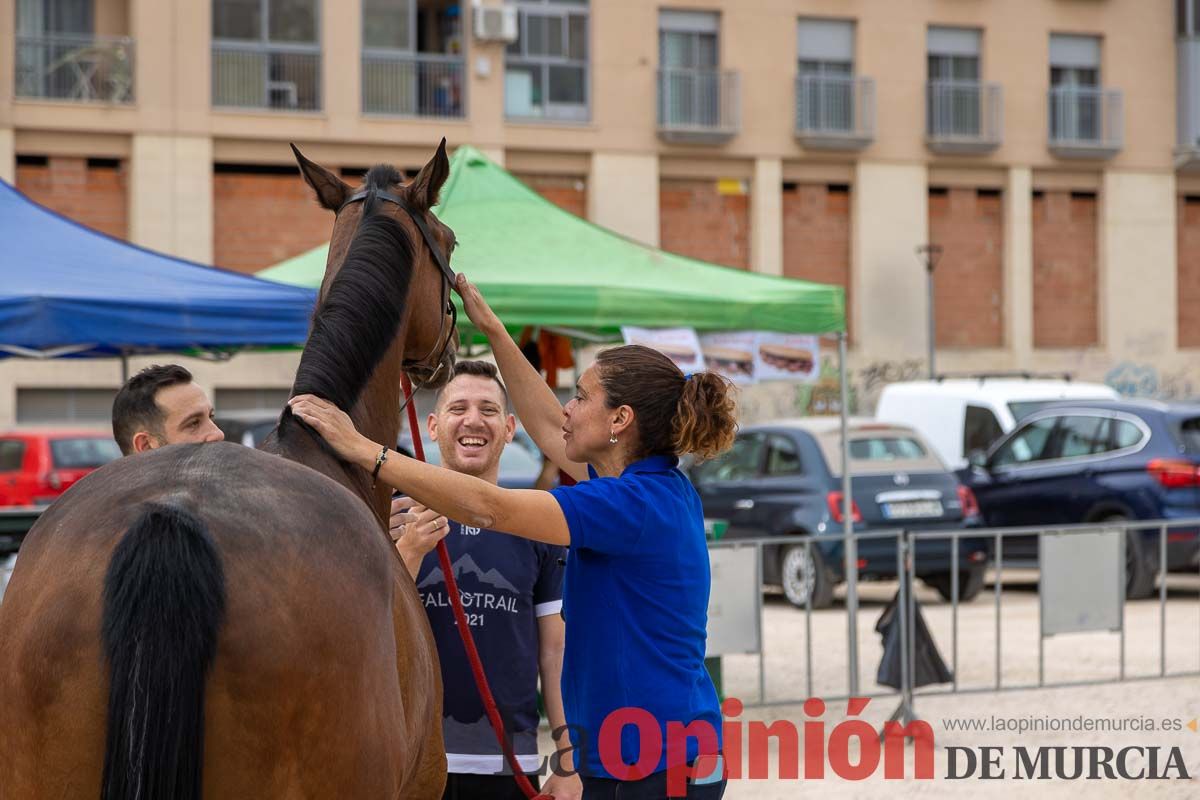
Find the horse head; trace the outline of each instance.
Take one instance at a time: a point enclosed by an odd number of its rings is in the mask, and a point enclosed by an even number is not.
[[[458,338],[451,296],[453,275],[449,271],[449,260],[456,243],[454,232],[431,212],[450,171],[444,137],[434,155],[411,182],[404,184],[400,172],[387,164],[371,168],[360,188],[352,187],[331,171],[308,159],[292,144],[301,173],[314,192],[321,206],[336,213],[326,268],[318,299],[318,309],[322,306],[363,222],[374,215],[388,216],[403,228],[412,245],[413,263],[408,276],[407,307],[397,334],[403,342],[403,367],[419,386],[437,389],[451,378]]]

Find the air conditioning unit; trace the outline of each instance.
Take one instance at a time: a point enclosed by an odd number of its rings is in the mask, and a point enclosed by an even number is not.
[[[518,40],[518,12],[515,6],[503,5],[501,6],[476,6],[474,10],[474,34],[476,39],[486,41],[498,41],[510,44]]]

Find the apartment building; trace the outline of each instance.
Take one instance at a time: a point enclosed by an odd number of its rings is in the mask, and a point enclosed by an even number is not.
[[[927,338],[926,272],[917,247],[942,247],[933,275],[939,370],[1068,372],[1137,394],[1174,398],[1199,396],[1200,280],[1200,0],[515,0],[486,27],[474,2],[456,0],[0,0],[0,175],[40,202],[114,237],[240,271],[258,270],[324,242],[331,222],[298,178],[287,142],[350,178],[379,160],[417,169],[440,137],[477,146],[556,204],[634,239],[741,269],[845,285],[849,298],[853,384],[864,409],[885,381],[924,375]],[[0,363],[0,422],[101,418],[119,376],[114,364]],[[295,357],[242,355],[225,364],[197,364],[197,373],[224,408],[275,407],[291,381]],[[761,386],[746,394],[758,413],[812,410],[813,391]]]

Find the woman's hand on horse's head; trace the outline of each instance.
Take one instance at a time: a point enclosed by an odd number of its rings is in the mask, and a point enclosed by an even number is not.
[[[331,402],[312,395],[299,395],[289,400],[289,405],[294,415],[313,428],[343,458],[364,467],[373,466],[380,447],[358,433],[352,421],[347,414]]]
[[[464,309],[473,325],[487,336],[504,331],[503,325],[497,316],[484,299],[476,286],[468,280],[464,274],[459,273],[456,278],[455,288],[462,298]]]

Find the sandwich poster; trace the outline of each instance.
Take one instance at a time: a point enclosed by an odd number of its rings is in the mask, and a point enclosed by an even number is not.
[[[754,376],[756,380],[784,380],[812,382],[818,380],[820,367],[818,336],[767,332],[759,332],[756,337]]]
[[[638,344],[653,348],[668,356],[685,373],[701,371],[705,369],[705,364],[697,334],[693,328],[650,329],[624,326],[621,330],[626,344]]]
[[[704,334],[699,337],[702,351],[708,368],[723,375],[736,384],[745,385],[755,383],[755,353],[758,334],[754,332],[723,332]]]

